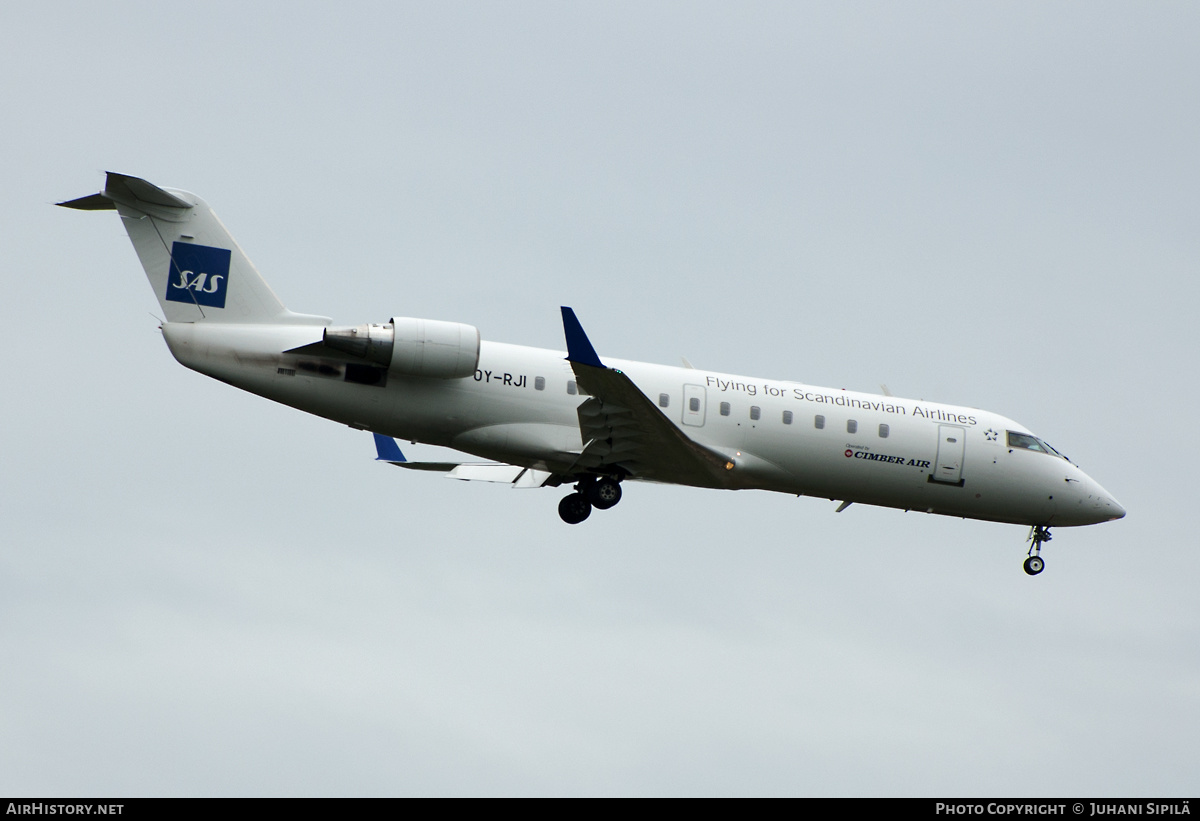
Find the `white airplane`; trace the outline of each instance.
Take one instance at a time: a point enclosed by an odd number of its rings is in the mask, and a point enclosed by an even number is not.
[[[624,480],[635,480],[724,489],[759,489],[840,501],[839,512],[854,503],[1031,526],[1025,572],[1036,576],[1044,567],[1040,552],[1053,526],[1080,526],[1123,518],[1125,511],[1112,495],[1049,444],[1009,418],[971,408],[766,379],[599,357],[572,309],[562,307],[567,352],[484,341],[475,326],[398,316],[385,323],[332,328],[330,318],[293,313],[284,307],[207,204],[194,194],[109,172],[103,192],[59,204],[69,208],[118,211],[166,317],[160,328],[171,352],[182,365],[258,395],[375,434],[378,459],[410,469],[444,472],[452,478],[510,483],[514,487],[574,486],[558,505],[562,520],[573,525],[620,502]],[[443,446],[489,460],[482,463],[408,462],[392,437]]]

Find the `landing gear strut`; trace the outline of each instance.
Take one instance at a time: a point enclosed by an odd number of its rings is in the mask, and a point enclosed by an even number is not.
[[[1041,573],[1044,568],[1044,562],[1040,555],[1041,545],[1052,540],[1048,526],[1034,525],[1027,540],[1032,543],[1027,558],[1023,564],[1024,571],[1031,576]]]
[[[563,498],[559,503],[558,512],[563,521],[569,524],[577,524],[587,519],[593,509],[606,510],[616,505],[622,497],[622,491],[618,481],[609,477],[592,478],[588,477],[577,483],[574,492]]]

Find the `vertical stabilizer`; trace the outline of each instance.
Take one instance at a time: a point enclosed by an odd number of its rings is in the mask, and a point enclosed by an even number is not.
[[[85,210],[117,210],[168,322],[209,322],[274,324],[328,324],[328,318],[295,314],[285,308],[206,202],[195,195],[181,190],[160,188],[140,178],[109,172],[102,193],[66,202],[62,206]]]

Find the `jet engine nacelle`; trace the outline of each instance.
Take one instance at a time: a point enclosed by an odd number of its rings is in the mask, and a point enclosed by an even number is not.
[[[343,328],[325,328],[323,339],[325,347],[388,367],[389,372],[404,375],[449,379],[472,376],[477,368],[480,350],[480,333],[476,327],[460,323],[397,316],[385,325],[369,324]]]

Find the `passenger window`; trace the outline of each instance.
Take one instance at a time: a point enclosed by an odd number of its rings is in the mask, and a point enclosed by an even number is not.
[[[541,391],[545,389],[545,378],[541,376],[536,376],[534,384],[535,390]]]
[[[696,397],[689,398],[689,410],[694,413],[699,412],[700,410],[700,399]]]
[[[878,428],[878,434],[880,438],[888,438],[890,431],[889,424],[881,423]]]
[[[848,420],[846,429],[848,433],[853,434],[857,432],[857,420]]]
[[[567,393],[570,395],[576,395],[578,391],[575,381],[569,380],[567,383]]]
[[[660,393],[658,403],[661,406],[659,407],[668,408],[670,399],[668,393]]]
[[[725,416],[729,416],[731,412],[731,406],[729,402],[721,402],[719,408],[720,415]]]
[[[751,406],[750,411],[750,419],[756,421],[760,419],[761,415],[761,408],[758,406]]]
[[[824,429],[825,425],[825,417],[822,415],[816,415],[814,418],[814,427],[817,429]]]
[[[782,414],[782,418],[783,424],[787,425],[791,425],[793,421],[793,412],[789,410],[785,410]]]

